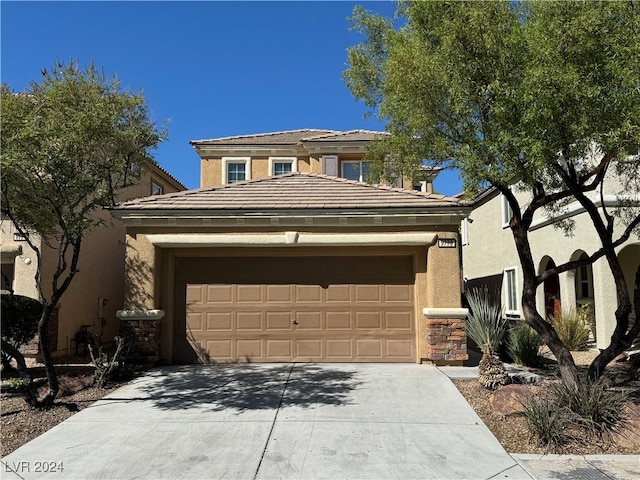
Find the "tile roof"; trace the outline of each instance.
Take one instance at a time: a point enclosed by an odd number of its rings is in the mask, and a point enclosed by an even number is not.
[[[294,130],[286,131],[234,136],[190,141],[190,144],[197,146],[212,145],[216,146],[239,145],[295,145],[305,142],[338,142],[361,141],[370,141],[379,136],[389,134],[385,132],[358,129],[360,130],[341,131],[316,129],[300,129]]]
[[[303,138],[302,142],[334,142],[357,141],[369,141],[373,140],[377,137],[389,135],[387,132],[364,130],[352,130],[350,131],[329,133],[324,135],[318,135],[311,137]]]
[[[320,174],[306,173],[289,173],[283,175],[252,180],[214,187],[180,192],[143,198],[119,204],[114,210],[168,212],[191,211],[270,211],[363,209],[371,209],[460,207],[468,205],[459,198],[447,197],[435,194],[368,184]]]
[[[297,145],[303,138],[341,133],[335,130],[305,129],[294,130],[247,135],[243,135],[190,141],[192,145],[290,145]]]

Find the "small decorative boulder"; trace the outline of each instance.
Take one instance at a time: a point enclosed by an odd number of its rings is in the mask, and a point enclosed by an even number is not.
[[[531,394],[531,390],[529,386],[518,384],[511,384],[498,389],[489,397],[489,403],[493,411],[504,416],[522,412],[524,409],[522,404]]]

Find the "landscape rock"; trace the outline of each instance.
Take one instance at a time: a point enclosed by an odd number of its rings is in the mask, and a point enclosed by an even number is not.
[[[524,401],[531,395],[531,388],[525,385],[517,384],[510,384],[502,387],[495,391],[489,398],[489,403],[493,411],[502,415],[508,415],[520,413],[524,410],[522,403]]]

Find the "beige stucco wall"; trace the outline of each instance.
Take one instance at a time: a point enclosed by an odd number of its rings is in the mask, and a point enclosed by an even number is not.
[[[250,158],[251,162],[250,179],[256,179],[268,177],[270,173],[269,168],[269,158],[297,158],[297,171],[303,173],[323,173],[322,154],[304,155],[300,155],[296,153],[285,152],[276,155],[262,154],[264,153],[248,154],[221,155],[213,157],[206,157],[201,159],[201,188],[205,188],[219,186],[225,183],[225,175],[223,158],[231,158],[236,157],[240,159]],[[342,162],[346,161],[360,160],[364,157],[362,153],[339,153],[339,172],[342,172]],[[411,189],[411,182],[407,181],[404,186]]]
[[[17,257],[3,255],[2,264],[13,264],[14,268],[14,276],[12,286],[14,293],[32,298],[40,298],[34,280],[37,270],[37,261],[35,252],[26,241],[14,241],[14,233],[18,233],[15,227],[8,219],[3,219],[0,223],[0,240],[3,245],[13,244],[20,247],[21,252]],[[41,241],[37,235],[32,235],[31,239],[40,249]],[[4,288],[4,280],[2,284]]]
[[[122,222],[113,218],[107,210],[95,211],[95,218],[102,220],[103,224],[93,229],[83,238],[78,265],[78,272],[59,303],[58,344],[53,346],[54,355],[62,355],[75,350],[72,341],[81,325],[90,325],[90,331],[98,335],[102,335],[102,341],[108,344],[119,331],[119,321],[115,318],[116,311],[123,308],[125,285],[125,228]],[[23,248],[23,254],[15,259],[15,270],[14,293],[39,299],[34,278],[37,265],[35,254],[25,242],[20,242]],[[160,170],[152,169],[143,172],[139,183],[121,191],[118,196],[119,201],[150,195],[152,181],[162,186],[165,193],[176,192],[182,187]],[[42,246],[41,276],[44,296],[51,296],[51,282],[57,261],[57,250]],[[12,225],[6,221],[2,221],[2,242],[13,240]],[[23,261],[27,258],[32,258],[32,263],[28,265]],[[100,306],[102,299],[106,299],[106,305]]]
[[[502,276],[504,269],[516,266],[516,277],[519,299],[522,292],[522,272],[511,230],[502,226],[502,200],[499,194],[473,210],[469,217],[472,223],[467,223],[468,244],[463,246],[463,270],[464,278],[469,281],[492,276]],[[538,272],[545,266],[548,256],[558,265],[577,258],[581,251],[592,255],[601,245],[588,214],[582,212],[569,217],[575,223],[571,236],[566,236],[562,230],[554,229],[552,225],[533,227],[530,236],[531,248]],[[597,330],[597,348],[605,348],[609,343],[609,338],[615,327],[614,313],[617,306],[617,302],[614,283],[606,260],[600,258],[592,265],[593,279],[594,302]],[[575,272],[571,271],[559,275],[560,293],[563,309],[567,311],[576,307]],[[628,277],[635,275],[635,270],[640,262],[640,256],[634,256],[640,243],[637,237],[627,241],[616,250],[625,252],[626,257],[620,257]],[[538,288],[537,297],[538,312],[545,313],[543,285]],[[516,193],[521,205],[525,204],[528,198],[525,193]],[[607,184],[612,190],[616,184],[615,179],[609,179]],[[545,216],[545,212],[539,212],[536,216],[536,221]],[[501,296],[505,305],[505,290],[503,285]],[[633,290],[633,281],[628,288]]]
[[[201,160],[201,174],[200,187],[203,188],[214,186],[222,185],[222,162],[221,158],[207,158]]]

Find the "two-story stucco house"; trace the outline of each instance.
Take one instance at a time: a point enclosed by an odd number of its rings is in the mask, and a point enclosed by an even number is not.
[[[404,189],[365,183],[367,167],[364,157],[367,143],[380,133],[367,131],[299,130],[191,141],[201,160],[202,188],[126,202],[111,210],[126,225],[129,274],[126,307],[120,317],[137,323],[143,333],[160,328],[158,359],[170,363],[248,361],[296,361],[351,362],[355,361],[460,363],[467,358],[466,339],[462,324],[460,268],[457,239],[460,222],[470,207],[458,198],[446,197],[429,192],[429,171],[419,192],[410,181]]]
[[[79,263],[79,271],[58,306],[57,316],[52,319],[50,333],[52,351],[55,356],[75,353],[74,339],[82,325],[89,325],[88,330],[108,344],[119,331],[119,322],[116,318],[116,311],[123,308],[124,299],[125,257],[125,226],[106,211],[99,211],[94,214],[105,223],[91,231],[83,240]],[[2,289],[33,298],[39,298],[35,277],[37,265],[35,253],[24,239],[18,234],[13,223],[3,218],[0,224],[1,244]],[[180,191],[186,189],[181,183],[159,166],[153,165],[140,172],[141,177],[139,182],[118,192],[117,200],[123,201],[146,196]],[[41,270],[42,284],[45,294],[50,295],[50,283],[57,260],[57,251],[49,247],[35,235],[32,239],[41,251]]]
[[[462,223],[461,231],[464,281],[466,290],[473,287],[485,288],[490,296],[495,296],[500,301],[506,315],[512,318],[521,318],[522,272],[511,231],[508,226],[512,213],[504,196],[494,189],[488,189],[475,200],[472,213]],[[613,278],[605,259],[601,258],[591,265],[548,278],[539,288],[537,294],[537,309],[544,316],[548,316],[589,304],[596,328],[595,334],[598,348],[605,348],[615,327],[615,311],[617,307],[617,298]],[[569,237],[560,229],[554,228],[552,219],[541,212],[537,213],[530,231],[530,245],[540,273],[550,266],[557,265],[591,254],[601,247],[600,241],[587,214],[578,202],[571,203],[559,218],[572,221],[575,225]],[[640,287],[636,282],[636,273],[640,267],[640,240],[633,236],[617,249],[631,298]],[[614,179],[608,177],[605,183],[604,205],[612,212],[618,203],[616,193],[620,192],[620,187]],[[522,206],[527,200],[526,194],[515,192]],[[600,192],[590,194],[601,209]]]

